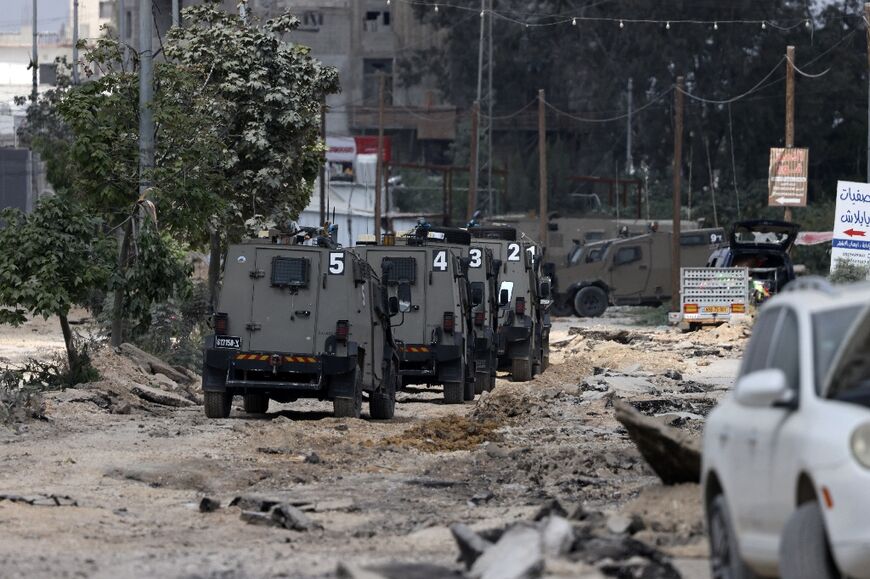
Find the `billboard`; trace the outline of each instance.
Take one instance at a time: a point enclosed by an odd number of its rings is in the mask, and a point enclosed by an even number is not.
[[[838,261],[842,260],[859,266],[870,267],[870,184],[843,181],[837,183],[837,194],[831,258],[831,272],[837,267]]]
[[[769,173],[769,206],[779,206],[802,207],[806,206],[807,200],[808,154],[808,149],[802,148],[771,148],[770,152]]]

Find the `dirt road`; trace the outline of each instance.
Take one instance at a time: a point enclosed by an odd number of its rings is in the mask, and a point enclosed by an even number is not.
[[[552,336],[553,352],[551,369],[527,384],[499,380],[495,391],[461,407],[440,404],[440,388],[414,388],[401,394],[394,422],[331,418],[329,403],[307,402],[272,406],[264,417],[248,417],[236,407],[228,420],[206,420],[200,406],[175,407],[132,400],[104,370],[105,383],[47,395],[47,419],[0,431],[0,495],[23,495],[22,500],[0,500],[0,576],[14,577],[334,577],[338,564],[432,563],[440,567],[426,577],[451,576],[462,569],[448,526],[459,521],[485,531],[530,518],[553,498],[599,518],[604,529],[618,513],[636,516],[643,524],[633,537],[664,552],[685,577],[706,577],[705,550],[698,486],[663,487],[642,459],[609,408],[613,396],[627,398],[643,411],[698,434],[704,417],[727,386],[742,352],[744,332],[730,327],[686,336],[670,330],[632,327],[618,316],[581,325],[577,320],[558,320]],[[242,519],[240,505],[228,506],[233,498],[249,495],[297,504],[310,520],[310,529],[301,531],[251,524]],[[221,501],[216,512],[199,512],[203,496]]]

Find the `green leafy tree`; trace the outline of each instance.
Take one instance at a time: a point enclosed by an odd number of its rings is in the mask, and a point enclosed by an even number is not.
[[[16,209],[7,209],[1,214],[4,227],[0,228],[0,322],[16,325],[23,323],[28,315],[50,316],[55,315],[59,318],[67,352],[70,375],[75,375],[79,367],[79,361],[68,317],[71,307],[86,304],[92,288],[105,285],[110,275],[115,242],[101,233],[101,222],[72,200],[63,196],[52,196],[41,199],[32,214],[26,215]]]

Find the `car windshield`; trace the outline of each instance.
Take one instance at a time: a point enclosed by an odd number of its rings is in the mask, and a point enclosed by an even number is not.
[[[568,265],[576,265],[582,262],[584,252],[584,248],[579,245],[575,245],[571,251],[568,257]]]
[[[820,391],[834,359],[853,323],[857,320],[863,306],[852,306],[839,309],[826,311],[815,314],[812,319],[814,334],[815,381],[817,393]]]

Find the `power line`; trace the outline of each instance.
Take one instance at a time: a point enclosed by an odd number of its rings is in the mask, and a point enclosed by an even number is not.
[[[629,114],[627,113],[612,117],[599,119],[576,116],[560,109],[556,107],[548,101],[545,101],[546,106],[558,114],[579,122],[598,123],[604,123],[622,120],[628,118]],[[634,110],[631,114],[636,114],[655,104],[670,94],[674,89],[674,87],[670,87],[653,98],[644,105]]]
[[[683,89],[677,88],[682,94],[696,101],[717,105],[723,105],[732,103],[742,99],[759,90],[764,83],[774,74],[782,63],[786,61],[786,57],[782,57],[777,63],[765,76],[765,77],[749,90],[741,94],[731,98],[721,100],[709,99],[694,95]]]

